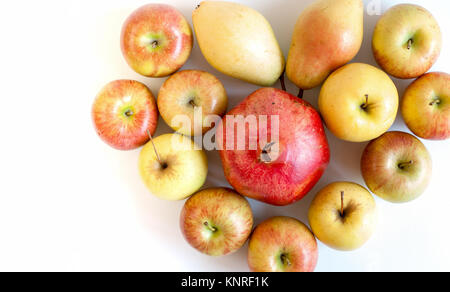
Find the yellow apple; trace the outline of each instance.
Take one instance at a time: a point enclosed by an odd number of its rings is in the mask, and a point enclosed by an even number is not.
[[[144,146],[140,155],[139,162],[139,169],[143,181],[152,194],[162,199],[173,201],[182,200],[190,196],[200,189],[204,185],[208,171],[208,164],[206,154],[201,150],[196,150],[195,144],[190,138],[177,134],[167,134],[158,137]]]
[[[398,111],[399,103],[398,91],[395,85],[388,75],[376,67],[366,64],[356,63],[354,64],[349,64],[339,69],[332,74],[323,85],[319,98],[319,107],[326,125],[331,132],[340,139],[352,142],[364,142],[377,138],[383,134],[391,127],[395,120]]]
[[[230,2],[218,1],[206,1],[201,3],[193,13],[194,28],[201,51],[208,62],[217,70],[229,76],[262,86],[271,86],[278,80],[285,68],[285,59],[269,22],[258,12],[244,5]]]
[[[378,64],[389,74],[395,77],[403,79],[407,79],[419,77],[429,70],[439,57],[442,45],[442,37],[439,25],[431,13],[422,7],[410,4],[400,4],[389,9],[381,18],[376,26],[373,37],[373,49],[375,58]]]
[[[312,203],[309,212],[309,222],[313,232],[319,240],[328,246],[335,249],[345,251],[349,251],[357,249],[364,245],[371,237],[376,227],[377,219],[376,203],[373,197],[368,190],[357,184],[348,182],[337,182],[329,185],[319,192]]]

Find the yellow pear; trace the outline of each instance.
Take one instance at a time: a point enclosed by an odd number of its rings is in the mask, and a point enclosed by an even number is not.
[[[287,63],[286,72],[289,79],[301,89],[305,90],[317,87],[328,77],[330,73],[352,60],[357,54],[361,48],[363,37],[363,23],[364,13],[363,2],[360,0],[317,0],[303,11],[296,24]]]
[[[258,12],[243,5],[229,2],[213,1],[206,1],[201,3],[193,13],[194,28],[201,51],[208,62],[217,70],[227,75],[261,86],[271,86],[278,80],[285,68],[285,59],[269,22]]]

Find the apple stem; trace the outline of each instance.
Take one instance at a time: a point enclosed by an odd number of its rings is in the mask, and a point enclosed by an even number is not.
[[[153,138],[149,130],[147,130],[147,133],[149,137],[153,147],[158,161],[162,168],[165,165],[162,162],[161,157],[160,157],[156,147],[154,143]]]
[[[280,79],[281,87],[283,91],[286,91],[285,76],[285,74],[284,71],[280,77]]]
[[[341,209],[340,213],[341,217],[344,217],[344,198],[345,194],[343,190],[341,193]]]
[[[298,96],[297,94],[298,98],[303,99],[304,94],[304,90],[300,88],[299,91]]]
[[[132,110],[128,110],[125,112],[125,116],[130,117],[134,115],[132,114],[134,114]]]
[[[288,257],[284,254],[282,254],[280,258],[284,266],[285,265],[290,266],[292,265],[291,262]]]
[[[217,232],[217,228],[216,228],[212,226],[207,222],[204,223],[204,224],[209,230],[213,232]]]
[[[413,161],[411,160],[412,161],[401,163],[397,166],[401,169],[403,169],[408,166],[413,164]]]
[[[369,102],[369,96],[367,93],[365,96],[366,100],[365,103],[360,107],[365,110],[366,109],[367,109]]]
[[[409,39],[407,45],[407,49],[410,50],[412,46],[413,42],[413,40],[411,39]]]
[[[158,47],[159,43],[156,39],[155,41],[151,42],[153,43],[151,44],[153,49],[156,49]]]
[[[428,105],[433,106],[436,104],[438,104],[438,106],[441,102],[441,100],[440,99],[436,99],[434,100]]]

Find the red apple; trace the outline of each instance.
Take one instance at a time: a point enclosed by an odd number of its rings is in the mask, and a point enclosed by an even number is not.
[[[222,160],[226,178],[237,191],[245,196],[271,204],[282,206],[291,204],[303,198],[314,186],[322,176],[329,162],[330,156],[329,147],[321,119],[317,111],[308,103],[292,95],[280,90],[272,88],[265,88],[256,91],[225,116],[217,131],[217,143]],[[241,116],[249,121],[258,120],[257,129],[252,129],[248,124],[239,126],[235,134],[236,125],[231,122]],[[245,147],[237,147],[233,140],[245,139]],[[267,128],[263,123],[260,116],[267,117]],[[256,139],[257,145],[256,150],[251,148]],[[233,139],[234,135],[239,139]]]
[[[131,14],[123,26],[121,41],[121,46],[124,57],[130,66],[139,74],[149,77],[165,77],[170,75],[178,70],[185,64],[191,53],[193,45],[193,37],[191,27],[183,15],[172,6],[161,4],[150,4],[140,8]]]
[[[249,237],[251,233],[253,225],[253,216],[251,208],[246,199],[231,189],[221,188],[212,188],[200,192],[191,197],[186,203],[182,211],[180,220],[182,233],[190,245],[205,254],[212,256],[223,256],[235,252],[243,246]]]
[[[130,80],[118,80],[110,83],[105,86],[98,95],[93,105],[92,114],[94,125],[97,133],[107,144],[119,150],[132,150],[144,145],[149,141],[148,130],[153,135],[156,131],[158,120],[158,113],[155,99],[151,91],[143,84],[139,82]]]
[[[403,98],[401,108],[404,119],[407,125],[412,132],[421,138],[433,140],[445,140],[450,138],[450,74],[439,72],[434,72],[425,75],[413,82],[407,89]]]
[[[372,192],[383,199],[393,203],[403,203],[413,201],[422,195],[428,186],[432,175],[432,161],[431,156],[424,144],[417,138],[407,133],[399,132],[388,132],[379,138],[373,141],[366,147],[361,160],[361,164],[362,174],[367,185]]]
[[[318,259],[318,248],[316,240],[311,231],[302,223],[296,219],[285,217],[275,217],[264,222],[256,228],[251,237],[249,245],[248,261],[251,271],[256,272],[314,272]]]

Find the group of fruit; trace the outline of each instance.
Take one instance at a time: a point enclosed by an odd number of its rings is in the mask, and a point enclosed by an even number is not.
[[[165,77],[173,74],[160,89],[157,104],[150,90],[138,81],[123,80],[110,83],[98,95],[93,107],[93,119],[97,132],[106,143],[120,150],[132,150],[144,145],[139,161],[139,169],[144,182],[152,194],[167,200],[187,200],[181,214],[181,229],[187,241],[195,248],[208,255],[219,256],[239,250],[250,238],[248,260],[251,271],[314,271],[318,257],[316,237],[326,245],[339,250],[353,250],[362,246],[371,236],[377,221],[375,200],[369,191],[357,184],[346,182],[333,183],[319,192],[313,201],[309,211],[309,221],[312,232],[304,224],[293,218],[278,217],[267,220],[254,230],[252,210],[244,196],[279,206],[291,204],[303,198],[319,181],[330,160],[330,151],[322,121],[335,136],[346,141],[355,142],[373,141],[365,149],[361,163],[363,176],[369,189],[381,198],[393,202],[408,202],[420,196],[428,185],[432,169],[430,154],[420,140],[409,134],[400,132],[387,132],[394,122],[399,106],[399,95],[396,87],[386,72],[395,77],[406,79],[420,77],[406,89],[401,106],[403,117],[413,133],[424,139],[443,140],[450,138],[450,75],[445,73],[426,73],[438,58],[441,48],[441,32],[433,16],[422,7],[405,4],[392,7],[378,22],[373,37],[373,49],[376,60],[384,71],[366,64],[348,64],[360,50],[363,38],[363,4],[361,0],[317,0],[302,13],[296,25],[287,63],[269,23],[260,13],[246,6],[234,3],[210,1],[203,2],[193,11],[193,23],[200,48],[207,61],[216,69],[227,75],[262,86],[271,86],[280,79],[284,90],[265,88],[256,91],[227,114],[227,94],[221,82],[209,73],[195,70],[177,72],[187,60],[193,47],[193,36],[190,26],[180,12],[168,5],[150,4],[135,11],[124,24],[121,41],[124,58],[136,72],[148,77]],[[212,129],[216,135],[216,140],[223,164],[225,176],[234,189],[216,188],[199,191],[207,178],[208,164],[204,151],[196,148],[190,136],[207,134]],[[247,117],[278,116],[276,128],[273,121],[259,122],[256,134],[246,127],[240,133],[245,139],[244,149],[224,147],[235,142],[235,124],[229,122],[236,116]],[[319,100],[319,112],[302,99],[303,91],[322,85]],[[158,110],[162,117],[176,133],[153,138],[157,126]],[[283,72],[301,89],[298,97],[285,92]],[[194,115],[199,108],[204,118],[200,126],[194,124]],[[262,140],[262,133],[278,137],[268,141]],[[257,143],[257,149],[249,149],[253,138]],[[207,121],[212,114],[220,119]],[[187,122],[176,118],[180,116],[187,117]]]

